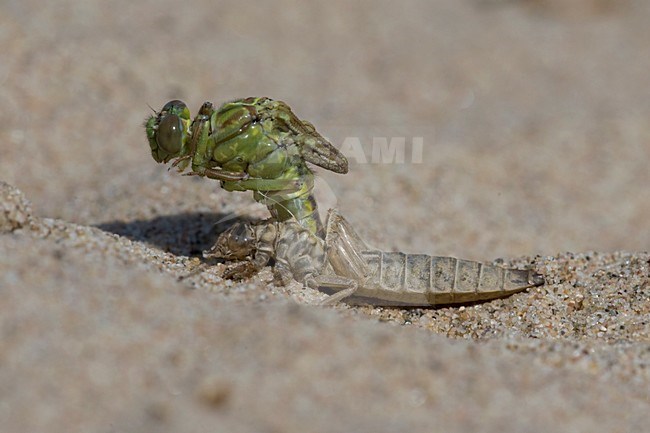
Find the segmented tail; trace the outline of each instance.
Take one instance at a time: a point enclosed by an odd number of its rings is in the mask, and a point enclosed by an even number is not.
[[[363,255],[373,276],[368,287],[361,291],[360,295],[413,305],[429,305],[467,303],[504,297],[544,283],[543,277],[532,270],[519,270],[450,257],[432,256],[421,254],[408,254],[397,252],[365,251]]]

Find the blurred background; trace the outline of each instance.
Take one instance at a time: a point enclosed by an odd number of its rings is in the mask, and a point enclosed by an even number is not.
[[[211,180],[182,177],[152,160],[142,126],[145,117],[171,99],[183,99],[194,113],[207,99],[217,104],[244,96],[266,96],[287,102],[301,118],[308,120],[350,156],[350,173],[344,176],[318,171],[339,208],[371,243],[386,249],[454,255],[477,260],[571,251],[648,250],[650,239],[650,3],[640,0],[508,0],[268,2],[200,1],[51,1],[0,1],[0,95],[3,125],[0,129],[0,178],[23,190],[39,215],[96,225],[148,221],[167,215],[238,212],[264,218],[265,209],[252,207],[250,194],[225,193]],[[405,144],[405,163],[372,161],[373,146],[396,138]],[[422,158],[412,162],[412,143],[422,143]],[[350,144],[359,143],[363,151],[350,155]]]

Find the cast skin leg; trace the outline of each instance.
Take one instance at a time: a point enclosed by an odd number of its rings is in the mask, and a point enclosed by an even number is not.
[[[288,284],[293,280],[291,271],[290,271],[289,267],[282,263],[276,262],[273,268],[274,277],[282,286],[286,286]]]
[[[354,294],[358,288],[358,283],[354,280],[336,275],[321,275],[314,277],[310,276],[305,279],[305,284],[309,287],[318,290],[325,288],[343,289],[338,291],[321,302],[320,305],[333,305]]]

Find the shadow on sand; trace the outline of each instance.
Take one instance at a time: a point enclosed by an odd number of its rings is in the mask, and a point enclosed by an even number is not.
[[[179,256],[201,256],[202,251],[211,247],[215,242],[219,234],[238,221],[249,221],[243,218],[221,213],[181,213],[181,214],[161,216],[147,220],[137,220],[129,222],[117,221],[109,222],[96,225],[99,229],[126,237],[134,241],[143,242]]]

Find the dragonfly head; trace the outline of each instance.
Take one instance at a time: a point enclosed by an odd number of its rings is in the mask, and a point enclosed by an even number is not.
[[[174,100],[169,102],[158,112],[148,118],[145,123],[145,127],[153,158],[160,163],[168,163],[171,159],[185,155],[187,151],[186,145],[190,122],[190,113],[185,103],[178,100]]]
[[[220,258],[228,260],[242,260],[251,255],[255,249],[256,243],[255,231],[251,225],[246,223],[236,223],[221,234],[212,248],[203,253],[205,258]]]

